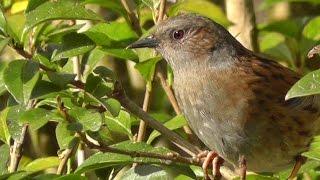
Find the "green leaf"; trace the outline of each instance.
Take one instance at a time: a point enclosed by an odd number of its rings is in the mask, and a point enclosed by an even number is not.
[[[9,145],[5,144],[4,144],[0,146],[0,176],[5,174],[8,173],[8,167],[7,162],[9,161],[10,157],[10,149]]]
[[[96,67],[93,71],[94,73],[99,75],[99,76],[107,81],[114,81],[116,78],[116,76],[113,71],[108,68],[104,66],[100,66]]]
[[[111,93],[112,92],[113,84],[114,83],[106,83],[101,77],[90,74],[87,78],[85,86],[85,91],[89,93],[94,97],[98,99],[103,97]]]
[[[90,157],[80,166],[79,166],[75,172],[76,174],[80,174],[97,169],[105,168],[107,167],[119,165],[124,165],[131,164],[135,162],[142,163],[159,163],[160,161],[159,159],[149,158],[133,158],[127,155],[118,154],[114,153],[96,153]],[[112,147],[128,151],[149,152],[164,154],[172,152],[164,148],[155,148],[151,146],[144,143],[133,143],[129,141],[127,141],[112,146]]]
[[[122,59],[126,60],[130,60],[136,62],[138,61],[138,56],[135,54],[133,50],[129,49],[115,49],[105,48],[101,48],[102,51],[106,54],[110,56],[111,56]]]
[[[308,151],[301,154],[304,156],[315,160],[320,161],[320,136],[315,136],[313,140]]]
[[[0,62],[0,95],[4,93],[6,91],[5,84],[3,78],[3,72],[7,65],[6,63]]]
[[[26,20],[24,15],[22,14],[16,14],[8,16],[7,21],[7,34],[17,42],[20,44],[23,44],[23,34],[22,36],[24,25]]]
[[[39,78],[39,64],[32,61],[21,60],[17,60],[9,63],[7,67],[5,68],[3,76],[4,82],[7,89],[13,96],[17,102],[26,105],[31,96],[31,93],[35,85]]]
[[[47,1],[48,0],[29,0],[27,8],[25,11],[25,13],[27,13],[33,10],[39,6]]]
[[[121,109],[121,105],[120,102],[115,99],[111,98],[106,99],[108,100],[102,101],[104,102],[103,104],[112,115],[113,116],[115,117],[118,116]]]
[[[28,123],[32,131],[34,131],[40,128],[45,125],[48,121],[53,120],[59,121],[62,119],[59,117],[54,113],[48,110],[40,108],[35,108],[26,111],[22,114],[19,120],[21,124]]]
[[[319,94],[320,92],[320,82],[319,84],[320,78],[320,70],[316,70],[316,71],[311,72],[306,75],[292,86],[290,90],[288,91],[286,96],[285,99],[287,100],[292,98],[305,96]]]
[[[89,20],[103,20],[102,18],[95,13],[90,10],[85,9],[84,5],[81,4],[76,1],[68,0],[61,0],[57,1],[49,1],[45,2],[38,6],[34,9],[29,12],[26,13],[26,23],[24,31],[25,33],[33,27],[43,22],[48,21],[60,19],[70,19],[74,20],[78,19]]]
[[[138,37],[136,34],[126,22],[112,22],[110,23],[101,23],[96,25],[92,27],[84,33],[98,45],[114,48],[115,46],[124,48],[125,47],[129,45],[129,43],[130,43],[138,39]]]
[[[49,97],[56,97],[56,96],[61,94],[63,89],[62,89],[58,86],[50,82],[42,80],[41,80],[39,81],[38,81],[33,90],[31,96],[32,99],[41,99]],[[64,94],[66,94],[65,92]]]
[[[69,83],[73,82],[76,76],[75,74],[71,74],[63,73],[52,72],[48,71],[47,73],[48,77],[52,83],[53,82],[56,86],[57,85],[61,88],[66,88],[66,87]]]
[[[8,107],[8,111],[6,123],[7,123],[8,129],[11,136],[14,140],[20,139],[21,135],[22,125],[20,125],[18,120],[23,113],[24,113],[25,109],[26,108],[21,106],[18,105],[14,106]]]
[[[222,9],[218,6],[209,1],[205,0],[199,0],[195,1],[191,0],[184,0],[171,6],[171,7],[168,12],[169,16],[173,16],[185,11],[200,14],[209,18],[224,26],[226,26],[230,25],[230,23],[224,13]]]
[[[6,34],[7,24],[6,18],[3,12],[3,10],[1,6],[0,7],[0,31],[1,31]]]
[[[266,0],[262,1],[262,2],[259,7],[259,9],[261,9],[272,8],[270,7],[280,2],[308,2],[314,4],[319,4],[320,2],[317,0]]]
[[[300,45],[299,47],[301,54],[302,57],[305,58],[310,50],[316,45],[320,43],[320,31],[319,33],[320,25],[320,16],[317,16],[309,21],[304,28],[302,32],[303,37],[300,43],[298,44]]]
[[[165,123],[164,122],[164,126],[171,130],[174,130],[182,127],[187,124],[187,123],[183,115],[177,115],[177,116],[170,120]],[[160,134],[159,132],[154,130],[150,135],[147,141],[148,145],[149,144],[157,137],[161,135]]]
[[[105,55],[105,53],[99,49],[97,48],[93,49],[93,50],[88,53],[90,53],[87,58],[86,61],[81,60],[83,61],[80,63],[84,63],[82,65],[83,68],[81,69],[85,69],[86,64],[88,66],[88,70],[85,71],[86,75],[85,78],[86,76],[87,78],[88,74],[92,73],[93,70],[99,61],[102,60],[102,59]]]
[[[277,32],[290,37],[294,38],[298,38],[301,32],[303,24],[302,19],[287,19],[285,20],[277,21],[266,24],[259,27],[259,30],[262,31]]]
[[[30,172],[37,172],[48,169],[49,168],[55,167],[59,165],[60,161],[58,157],[52,156],[53,157],[49,157],[41,158],[37,159],[31,162],[26,166],[22,169],[22,170]]]
[[[76,174],[70,174],[60,177],[53,179],[56,180],[86,180],[89,178]]]
[[[60,175],[54,174],[41,174],[39,175],[38,175],[34,177],[33,176],[33,180],[50,180],[55,179],[59,177],[60,177]]]
[[[7,108],[3,110],[0,113],[0,140],[9,145],[10,143],[10,135],[6,120],[7,120],[7,117],[9,108]]]
[[[72,108],[69,112],[70,115],[75,118],[78,122],[82,124],[85,130],[96,131],[98,131],[100,128],[102,124],[102,116],[100,113],[86,109],[87,108],[73,107]]]
[[[121,165],[125,165],[133,163],[133,159],[129,156],[128,155],[124,155],[112,153],[100,153],[100,152],[91,156],[87,159],[84,162],[84,163],[79,166],[75,172],[77,174],[81,174],[85,172],[92,171],[92,170],[104,168],[112,166]]]
[[[125,172],[121,178],[123,180],[162,180],[171,179],[174,177],[171,177],[172,175],[162,168],[158,166],[152,165],[139,165],[131,168],[129,170]]]
[[[246,179],[249,180],[278,180],[278,178],[268,176],[256,174],[250,174],[246,176]],[[236,177],[238,178],[234,178],[233,180],[240,180],[240,177]]]
[[[126,11],[125,10],[121,4],[121,2],[120,1],[110,0],[85,0],[85,3],[92,4],[96,4],[103,7],[108,9],[109,10],[113,11],[122,15],[126,15]]]
[[[122,134],[126,134],[127,135],[131,138],[133,137],[131,130],[131,121],[130,114],[125,111],[120,111],[119,115],[116,117],[106,116],[105,119],[105,123],[111,131]]]
[[[81,55],[93,49],[94,49],[95,45],[94,42],[85,35],[83,34],[79,34],[75,32],[71,33],[70,33],[63,36],[62,45],[61,49],[60,47],[56,54],[53,58],[54,61],[59,60],[62,58],[66,58],[73,57],[79,55]]]
[[[267,54],[281,61],[294,62],[295,58],[291,51],[286,43],[286,39],[282,34],[274,32],[270,32],[272,33],[266,33],[263,35],[262,36],[260,42],[260,48],[262,52]]]
[[[157,57],[150,59],[136,64],[135,67],[141,74],[143,78],[147,81],[152,81],[154,76],[156,65],[161,59],[160,57]]]
[[[66,149],[70,147],[73,147],[74,143],[77,141],[75,137],[74,138],[75,132],[75,131],[70,130],[72,129],[71,124],[64,122],[62,122],[57,125],[55,133],[56,133],[57,142],[58,142],[60,149]]]
[[[0,42],[0,54],[2,52],[7,45],[11,39],[9,38],[3,38],[5,39],[1,39]]]

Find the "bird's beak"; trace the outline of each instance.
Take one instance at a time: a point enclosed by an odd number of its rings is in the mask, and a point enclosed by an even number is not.
[[[158,46],[159,45],[159,41],[153,36],[148,36],[148,37],[141,39],[131,44],[127,47],[127,49],[142,48],[146,48],[144,47],[150,48],[154,48]]]

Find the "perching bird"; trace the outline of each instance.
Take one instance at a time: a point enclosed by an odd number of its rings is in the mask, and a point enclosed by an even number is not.
[[[245,157],[247,170],[257,172],[276,172],[292,167],[301,153],[307,151],[313,136],[318,133],[320,126],[319,111],[320,105],[319,96],[312,96],[285,100],[286,93],[294,83],[298,81],[300,77],[297,73],[273,61],[261,57],[242,46],[225,28],[210,19],[194,14],[185,14],[171,18],[157,25],[153,34],[130,45],[130,48],[139,48],[146,47],[153,48],[160,53],[173,69],[174,79],[173,87],[178,103],[186,117],[190,126],[198,137],[203,141],[206,146],[218,153],[220,157],[237,166],[240,157]]]

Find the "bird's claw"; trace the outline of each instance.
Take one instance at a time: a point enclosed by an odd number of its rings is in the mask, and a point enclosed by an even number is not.
[[[221,179],[221,177],[220,168],[224,161],[215,151],[201,151],[197,156],[197,158],[201,160],[203,159],[202,168],[204,172],[204,175],[205,179]],[[210,166],[211,163],[212,167],[212,173],[213,177],[208,174],[208,170]]]

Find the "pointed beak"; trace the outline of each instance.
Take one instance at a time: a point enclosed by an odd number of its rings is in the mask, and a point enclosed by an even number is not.
[[[148,37],[141,39],[131,44],[127,47],[127,49],[142,48],[146,48],[144,47],[150,48],[154,48],[158,46],[159,45],[159,41],[153,36],[148,36]]]

